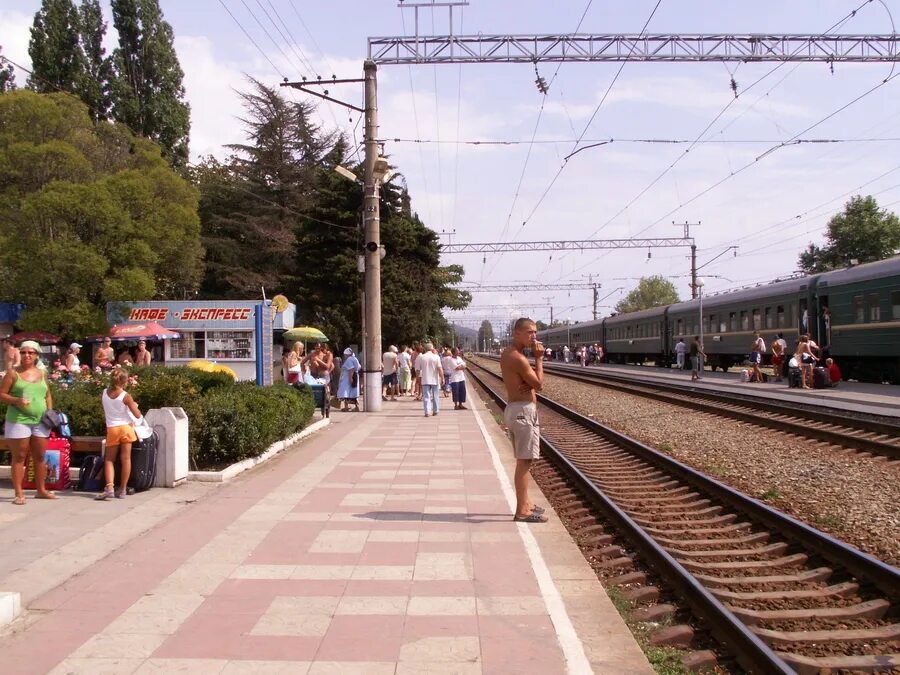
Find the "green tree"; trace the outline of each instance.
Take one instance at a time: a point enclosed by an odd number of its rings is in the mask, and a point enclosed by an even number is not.
[[[187,163],[190,122],[190,109],[185,100],[185,92],[182,82],[184,76],[173,45],[174,38],[171,26],[164,20],[157,0],[112,0],[111,5],[114,25],[118,33],[119,45],[112,55],[114,73],[111,86],[114,119],[125,124],[136,133],[152,139],[162,147],[164,154],[174,166],[182,166]]]
[[[800,269],[808,274],[819,273],[848,266],[854,260],[859,264],[881,260],[896,254],[900,251],[900,220],[897,215],[879,208],[874,196],[853,196],[846,204],[843,211],[832,217],[827,226],[826,243],[821,247],[811,243],[805,251],[800,254],[798,262]]]
[[[83,0],[79,10],[79,34],[81,50],[84,56],[84,77],[79,89],[80,97],[88,106],[91,116],[95,121],[108,119],[111,106],[110,85],[112,77],[112,65],[102,44],[106,31],[107,25],[103,18],[98,0]]]
[[[655,275],[648,277],[641,278],[636,288],[627,294],[625,298],[618,302],[615,307],[616,312],[621,313],[632,312],[675,303],[679,301],[678,293],[672,282],[660,275]]]
[[[169,167],[155,143],[135,136],[121,125],[93,122],[85,105],[69,94],[38,94],[20,89],[0,97],[0,184],[7,187],[0,195],[0,296],[27,304],[22,326],[78,337],[104,330],[106,302],[185,297],[197,289],[202,263],[196,190]]]
[[[9,64],[2,55],[2,46],[0,46],[0,93],[12,90],[16,88],[14,67],[10,62]]]
[[[32,72],[28,80],[28,86],[33,90],[40,93],[49,93],[63,91],[79,95],[85,82],[85,56],[81,47],[79,26],[80,22],[78,10],[72,0],[42,0],[41,8],[35,13],[28,50],[32,63]]]
[[[294,284],[298,263],[295,253],[299,234],[314,202],[316,174],[333,139],[310,122],[312,110],[308,104],[295,104],[286,100],[277,89],[250,79],[251,90],[241,93],[245,113],[242,119],[246,135],[253,142],[226,146],[235,153],[224,163],[206,159],[193,173],[202,193],[201,212],[204,228],[204,242],[208,252],[203,293],[209,297],[245,298],[258,295],[261,288],[286,290]],[[356,229],[352,218],[347,228]]]

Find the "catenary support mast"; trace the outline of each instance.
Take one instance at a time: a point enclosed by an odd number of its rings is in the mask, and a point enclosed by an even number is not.
[[[381,320],[380,237],[379,187],[376,166],[379,156],[377,137],[378,124],[377,113],[377,95],[376,64],[368,59],[364,65],[365,119],[364,208],[365,266],[365,339],[364,345],[365,405],[367,412],[376,412],[382,409]]]

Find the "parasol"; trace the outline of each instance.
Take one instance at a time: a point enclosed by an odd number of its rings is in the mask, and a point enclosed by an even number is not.
[[[57,344],[61,341],[61,337],[45,331],[26,331],[14,334],[11,338],[12,341],[17,344],[27,340],[38,342],[40,344]]]
[[[204,359],[197,359],[190,361],[186,367],[207,372],[221,372],[229,374],[233,379],[237,380],[237,375],[235,371],[229,367],[222,364],[218,364]]]
[[[319,329],[309,326],[300,326],[285,331],[282,337],[284,339],[296,341],[312,341],[323,342],[328,341],[327,336]]]
[[[144,323],[134,323],[113,325],[107,336],[113,341],[119,342],[126,341],[132,341],[141,339],[150,340],[157,340],[176,339],[181,337],[181,334],[177,332],[164,327],[157,322],[148,322]],[[89,342],[97,342],[102,341],[105,336],[91,336],[86,339]]]

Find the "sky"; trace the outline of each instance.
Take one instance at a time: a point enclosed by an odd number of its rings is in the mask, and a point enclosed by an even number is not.
[[[853,194],[873,194],[881,206],[900,212],[900,76],[866,94],[894,72],[890,64],[795,64],[680,64],[631,62],[619,63],[538,63],[536,69],[551,86],[546,98],[536,88],[532,64],[382,65],[378,72],[380,139],[386,139],[385,152],[407,182],[417,214],[448,243],[682,236],[686,221],[697,244],[705,294],[761,283],[796,272],[798,255],[810,242],[823,243],[826,224]],[[165,19],[172,25],[192,112],[191,157],[226,156],[225,144],[244,142],[237,91],[247,88],[247,75],[270,84],[314,76],[361,77],[369,37],[413,34],[413,10],[392,0],[160,0]],[[528,283],[527,290],[512,293],[476,292],[470,310],[450,315],[465,326],[526,315],[575,321],[591,319],[591,291],[544,288],[547,284],[594,282],[601,284],[599,315],[604,316],[642,277],[657,274],[671,278],[682,298],[690,298],[688,250],[660,248],[605,251],[443,255],[444,262],[464,265],[467,283]],[[651,33],[820,33],[857,10],[836,32],[889,35],[900,18],[900,0],[755,0],[661,0],[646,29]],[[658,0],[471,0],[453,13],[455,34],[543,34],[580,33],[639,33]],[[0,42],[5,56],[28,68],[29,28],[40,0],[4,0],[0,6]],[[320,102],[315,113],[325,129],[341,129],[356,147],[363,141],[358,113]],[[421,34],[446,34],[449,24],[447,9],[422,9],[419,24]],[[330,92],[358,106],[362,100],[361,85],[343,85]],[[797,135],[800,140],[848,140],[840,143],[800,143],[772,149]],[[687,144],[634,142],[648,139],[693,141],[703,139],[686,153]],[[613,138],[613,143],[583,150],[564,163],[572,150]],[[115,43],[108,3],[101,1],[109,23],[108,49]],[[468,141],[515,141],[509,145],[471,145]],[[304,95],[286,88],[286,95],[299,101]]]

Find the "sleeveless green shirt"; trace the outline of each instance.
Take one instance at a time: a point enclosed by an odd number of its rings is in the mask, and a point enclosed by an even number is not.
[[[47,383],[43,377],[37,382],[27,382],[16,373],[16,379],[10,390],[9,394],[17,398],[26,398],[30,401],[25,411],[12,404],[7,406],[6,422],[33,425],[39,424],[46,409],[46,396],[48,389]]]

